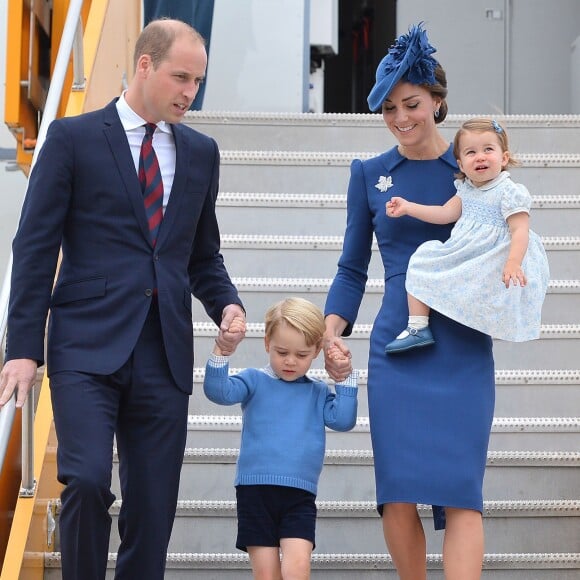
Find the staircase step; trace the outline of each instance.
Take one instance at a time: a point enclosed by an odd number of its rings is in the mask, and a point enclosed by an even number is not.
[[[580,553],[543,553],[489,553],[484,556],[482,580],[556,580],[577,580],[580,572]],[[181,580],[190,579],[194,573],[197,580],[251,580],[252,576],[247,555],[240,553],[168,553],[165,580]],[[314,552],[312,559],[313,580],[325,578],[331,580],[351,580],[355,577],[364,580],[396,580],[397,576],[390,556],[382,552],[378,553],[344,554]],[[46,553],[44,559],[46,569],[44,580],[60,580],[60,553]],[[441,555],[437,554],[428,554],[427,561],[430,580],[444,580]],[[116,553],[109,554],[106,580],[113,580]]]
[[[396,145],[395,137],[387,130],[381,114],[283,113],[191,111],[187,113],[184,122],[196,129],[214,137],[222,149],[233,149],[242,145],[249,149],[293,150],[299,147],[315,150],[324,150],[330,148],[334,150],[381,151]],[[580,115],[497,115],[496,119],[503,123],[510,135],[510,146],[516,154],[523,150],[565,152],[573,153],[578,151],[578,134],[580,126]],[[449,115],[439,127],[444,138],[451,143],[459,126],[472,115],[456,115]]]
[[[345,193],[350,175],[350,165],[353,159],[365,160],[377,155],[380,151],[352,151],[346,152],[304,151],[221,150],[220,188],[224,191],[254,191],[284,193],[289,190],[307,193]],[[515,181],[524,183],[532,195],[545,195],[556,191],[575,195],[579,194],[578,175],[580,171],[580,153],[517,153],[521,166],[510,168],[510,173]]]
[[[533,370],[496,370],[496,415],[500,417],[533,417],[537,416],[556,417],[567,417],[572,409],[580,409],[580,370],[551,370],[545,369]],[[205,369],[197,367],[194,372],[194,387],[189,406],[191,415],[202,414],[224,415],[229,414],[239,414],[239,407],[215,405],[204,396],[202,386]],[[368,415],[367,394],[366,390],[367,372],[366,368],[359,368],[359,379],[358,412],[362,415]],[[319,368],[310,370],[309,375],[332,383],[325,371]],[[231,373],[239,372],[241,368],[230,368]]]
[[[244,277],[250,272],[256,277],[321,277],[332,278],[336,272],[336,266],[342,250],[343,236],[303,236],[239,235],[223,234],[221,238],[221,247],[230,275],[234,277]],[[548,255],[551,279],[580,279],[580,236],[544,236],[542,240]],[[368,272],[369,278],[384,278],[384,269],[380,259],[378,247],[375,242],[372,247],[373,253]]]
[[[540,451],[489,451],[484,486],[484,498],[491,500],[531,500],[539,498],[564,499],[576,499],[580,488],[580,452]],[[220,500],[234,500],[233,485],[238,448],[189,448],[185,451],[179,495],[179,499]],[[346,450],[329,449],[326,453],[319,488],[319,500],[373,501],[375,495],[372,451],[368,449]],[[112,491],[120,498],[118,483],[116,456]]]
[[[579,351],[577,342],[580,337],[580,324],[563,324],[559,325],[542,325],[540,339],[519,343],[500,341],[494,341],[494,355],[496,368],[548,368],[567,369],[577,365],[575,354]],[[232,365],[243,356],[245,366],[262,367],[267,361],[263,344],[264,330],[264,323],[247,323],[246,337],[232,357]],[[354,366],[359,367],[365,364],[368,358],[368,348],[372,325],[366,324],[355,324],[352,333],[347,340],[351,352]],[[205,360],[213,348],[216,332],[214,323],[194,322],[195,349],[198,356]],[[321,368],[325,362],[320,355],[313,363],[313,368]]]
[[[557,418],[535,417],[495,417],[493,423],[490,444],[490,450],[519,451],[577,451],[580,431],[580,417],[563,417]],[[242,421],[240,405],[233,405],[238,414],[232,415],[189,415],[188,420],[188,435],[187,446],[192,447],[212,447],[227,448],[240,445]],[[371,449],[369,417],[360,415],[354,428],[347,432],[339,432],[327,429],[326,438],[326,449],[352,449]]]
[[[580,537],[580,501],[515,501],[485,502],[483,514],[487,549],[493,551],[521,552],[526,549],[545,552],[572,551],[577,548]],[[379,552],[384,549],[381,521],[374,502],[317,501],[316,552],[357,553],[366,550]],[[170,552],[218,553],[234,549],[237,530],[236,503],[233,499],[217,501],[179,501],[177,508],[176,518],[169,547]],[[443,534],[433,530],[431,506],[419,505],[419,511],[426,534],[428,551],[441,554]],[[114,520],[109,551],[116,552],[120,545],[117,522],[122,502],[117,500],[109,511]],[[531,528],[538,531],[531,541],[527,531]],[[56,550],[60,549],[58,536],[55,545]],[[60,504],[56,511],[58,518]]]
[[[217,202],[217,211],[221,232],[228,234],[252,234],[258,231],[262,234],[277,235],[283,234],[308,235],[315,231],[318,235],[343,235],[346,219],[346,195],[338,193],[326,194],[220,192]],[[577,235],[580,231],[580,196],[570,195],[538,195],[533,198],[531,226],[539,235]],[[284,220],[278,219],[282,210],[284,215]]]
[[[313,302],[323,309],[333,278],[235,278],[231,281],[236,285],[250,321],[259,322],[263,320],[266,311],[272,304],[290,296],[301,296]],[[580,280],[550,280],[542,312],[542,321],[547,324],[554,324],[566,321],[572,312],[580,312]],[[384,295],[384,281],[378,278],[367,281],[365,294],[359,311],[358,322],[364,324],[371,324],[377,315]],[[210,319],[199,302],[193,300],[193,320],[210,322]]]

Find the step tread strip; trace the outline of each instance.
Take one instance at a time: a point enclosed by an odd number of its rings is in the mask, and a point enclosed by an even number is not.
[[[484,555],[483,569],[580,569],[580,553],[497,553]],[[247,554],[235,553],[169,553],[167,559],[167,569],[249,569],[249,560]],[[393,570],[392,558],[387,554],[353,554],[314,553],[312,557],[312,569],[357,570]],[[61,568],[61,557],[59,552],[45,552],[44,557],[44,563],[47,568]],[[442,554],[427,554],[427,565],[429,569],[442,569]],[[109,552],[107,567],[114,568],[117,554]]]

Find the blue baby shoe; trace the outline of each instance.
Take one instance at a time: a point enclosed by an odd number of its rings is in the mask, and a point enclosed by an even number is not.
[[[407,351],[412,349],[427,346],[435,343],[430,327],[428,327],[418,330],[411,327],[407,327],[408,336],[400,339],[396,339],[386,345],[385,353],[392,354]]]

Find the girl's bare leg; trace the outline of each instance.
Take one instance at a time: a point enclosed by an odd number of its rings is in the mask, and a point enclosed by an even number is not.
[[[400,580],[426,580],[426,542],[423,528],[415,504],[401,503],[391,503],[383,505],[383,528],[386,544],[398,573]]]

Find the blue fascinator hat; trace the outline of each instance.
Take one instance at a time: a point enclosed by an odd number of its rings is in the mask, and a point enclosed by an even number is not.
[[[430,45],[425,31],[422,27],[422,22],[411,27],[407,34],[401,35],[390,48],[388,52],[378,65],[376,73],[376,81],[367,99],[370,110],[374,112],[381,108],[383,102],[387,99],[393,88],[401,79],[417,85],[425,84],[431,85],[436,83],[434,71],[438,63],[431,55],[437,50]]]

